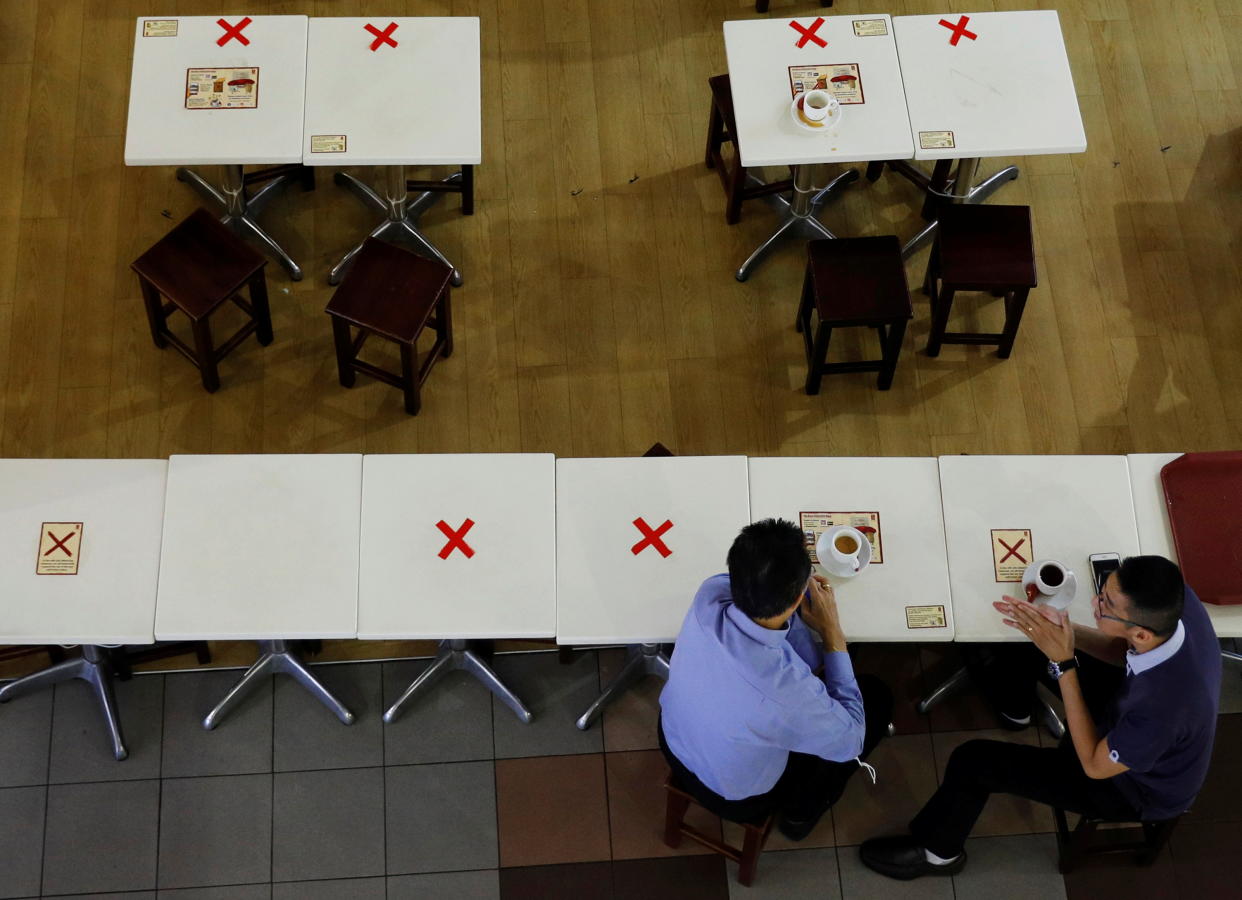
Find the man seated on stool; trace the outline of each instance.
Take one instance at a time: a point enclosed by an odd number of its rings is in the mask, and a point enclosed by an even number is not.
[[[1202,786],[1208,770],[1217,718],[1221,673],[1220,648],[1209,617],[1173,562],[1158,556],[1128,557],[1092,601],[1096,628],[1071,625],[1066,614],[1007,596],[995,605],[1006,624],[1025,633],[1042,654],[1064,701],[1068,732],[1058,748],[1042,748],[990,740],[973,740],[958,747],[949,759],[941,786],[910,824],[911,835],[868,840],[860,848],[861,861],[878,872],[898,879],[959,872],[966,862],[965,841],[992,792],[1009,793],[1095,818],[1117,821],[1160,821],[1185,813]],[[1075,646],[1087,655],[1075,658]]]
[[[778,827],[786,837],[798,841],[810,833],[824,812],[841,796],[847,781],[886,732],[892,709],[892,695],[880,680],[866,676],[856,680],[838,619],[833,590],[823,577],[813,576],[801,529],[789,521],[768,519],[744,527],[727,554],[728,573],[708,578],[698,591],[677,638],[669,678],[661,696],[660,745],[679,786],[709,810],[731,821],[753,822],[779,811]]]

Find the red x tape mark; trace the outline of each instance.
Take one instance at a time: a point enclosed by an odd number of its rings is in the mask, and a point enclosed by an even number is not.
[[[821,47],[827,47],[827,42],[814,33],[824,24],[825,20],[823,17],[818,17],[809,28],[805,28],[796,21],[791,20],[789,24],[793,28],[802,34],[796,45],[799,48],[804,47],[808,40],[812,41]]]
[[[1025,542],[1025,538],[1018,540],[1012,547],[1006,543],[1003,539],[997,538],[998,542],[1008,551],[1000,560],[1001,563],[1005,562],[1010,556],[1016,556],[1021,563],[1028,563],[1017,551]]]
[[[953,33],[950,39],[950,44],[956,46],[963,35],[972,40],[977,39],[977,34],[967,30],[966,25],[969,20],[968,16],[962,15],[956,25],[944,19],[939,20],[939,24],[950,29]]]
[[[217,41],[218,46],[224,46],[229,40],[234,39],[244,45],[249,45],[250,41],[245,36],[241,34],[242,29],[251,24],[252,20],[250,17],[246,16],[235,25],[230,25],[226,20],[222,18],[217,21],[218,25],[225,29],[225,34],[220,37]]]
[[[436,527],[444,534],[448,541],[438,554],[441,559],[446,559],[455,550],[460,550],[467,559],[471,558],[474,554],[474,550],[462,539],[475,524],[472,519],[466,518],[460,528],[455,531],[442,520],[436,522]]]
[[[665,520],[662,525],[654,530],[640,517],[633,520],[633,525],[644,535],[643,539],[631,547],[632,554],[637,555],[648,546],[652,546],[666,559],[672,552],[661,539],[662,535],[674,526],[670,520]]]
[[[67,556],[72,557],[71,551],[67,548],[66,543],[74,536],[72,532],[68,533],[63,539],[56,537],[49,529],[48,536],[55,544],[42,555],[47,556],[57,549],[62,549]]]
[[[398,47],[398,42],[389,37],[398,27],[397,23],[391,22],[382,32],[374,26],[369,23],[365,25],[365,29],[377,37],[370,45],[370,49],[373,53],[381,46],[386,43],[394,47]]]

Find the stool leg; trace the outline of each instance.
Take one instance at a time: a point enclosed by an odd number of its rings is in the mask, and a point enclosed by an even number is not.
[[[758,13],[764,13],[768,12],[769,4],[769,0],[756,0],[755,7],[755,11]]]
[[[718,153],[722,142],[721,138],[723,129],[723,123],[721,115],[713,99],[711,106],[705,156],[705,166],[710,169],[715,167],[714,156]]]
[[[400,344],[401,364],[405,410],[411,415],[415,415],[419,412],[421,403],[420,399],[418,379],[417,352],[412,344]]]
[[[140,276],[139,281],[152,338],[156,347],[162,349],[168,344],[162,333],[165,322],[161,297],[157,289],[144,278]]]
[[[809,266],[805,276],[798,308],[795,320],[795,328],[796,332],[802,332],[809,327],[810,317],[810,310],[814,301],[814,289]]]
[[[942,293],[937,290],[936,284],[933,279],[931,291],[932,321],[926,352],[928,356],[935,357],[939,354],[949,318],[955,290],[951,288],[945,288]]]
[[[759,829],[747,827],[745,831],[743,849],[739,863],[738,882],[744,886],[750,886],[754,879],[763,842],[763,834]]]
[[[249,288],[251,302],[257,327],[256,332],[258,342],[264,346],[270,345],[273,339],[273,334],[269,301],[263,268],[250,279]]]
[[[205,318],[191,323],[195,346],[195,355],[200,367],[202,383],[205,389],[210,393],[214,393],[219,387],[219,380],[217,367],[210,329],[209,319]]]
[[[746,176],[745,169],[741,162],[740,152],[736,152],[736,146],[732,159],[732,164],[728,181],[726,216],[726,222],[730,225],[737,224],[740,220],[740,214],[742,203]]]
[[[474,211],[474,165],[463,165],[461,171],[462,175],[461,182],[462,204],[462,213],[466,215],[472,215]]]
[[[356,380],[356,375],[353,365],[353,354],[349,323],[341,318],[332,317],[334,342],[338,366],[338,375],[340,384],[347,388],[353,387]]]
[[[453,349],[452,318],[451,311],[451,287],[445,286],[439,304],[439,309],[437,313],[437,330],[444,343],[441,356],[445,358],[451,356]]]
[[[671,848],[679,847],[682,837],[681,826],[690,803],[689,799],[676,793],[669,791],[667,797],[664,836],[664,843]]]
[[[818,394],[823,371],[822,367],[825,364],[831,332],[831,328],[821,321],[818,326],[815,336],[811,359],[808,366],[808,373],[805,386],[805,394],[810,395]]]
[[[881,177],[885,165],[884,161],[877,160],[869,162],[866,169],[865,176],[868,181],[874,183]]]
[[[1029,293],[1029,288],[1023,288],[1006,295],[1005,299],[1006,317],[1001,343],[997,352],[998,357],[1004,359],[1009,358]]]
[[[882,367],[877,383],[879,390],[890,390],[895,371],[907,324],[904,319],[889,325],[883,342]]]

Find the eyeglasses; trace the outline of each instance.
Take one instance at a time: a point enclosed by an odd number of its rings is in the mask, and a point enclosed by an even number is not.
[[[1164,633],[1159,630],[1135,621],[1102,612],[1102,608],[1103,604],[1107,603],[1111,609],[1111,603],[1102,589],[1096,595],[1095,599],[1101,607],[1097,614],[1101,618],[1120,622],[1129,626],[1143,628],[1158,636],[1163,636]]]

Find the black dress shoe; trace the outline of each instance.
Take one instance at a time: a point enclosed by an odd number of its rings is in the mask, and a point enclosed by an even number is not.
[[[927,860],[924,848],[909,836],[896,836],[866,840],[860,847],[860,858],[866,866],[886,876],[901,880],[909,880],[926,875],[952,875],[961,871],[966,862],[965,850],[953,862],[943,865],[934,865]]]
[[[798,842],[806,838],[815,828],[822,815],[802,820],[791,818],[784,814],[780,814],[777,820],[777,830],[790,841]]]

